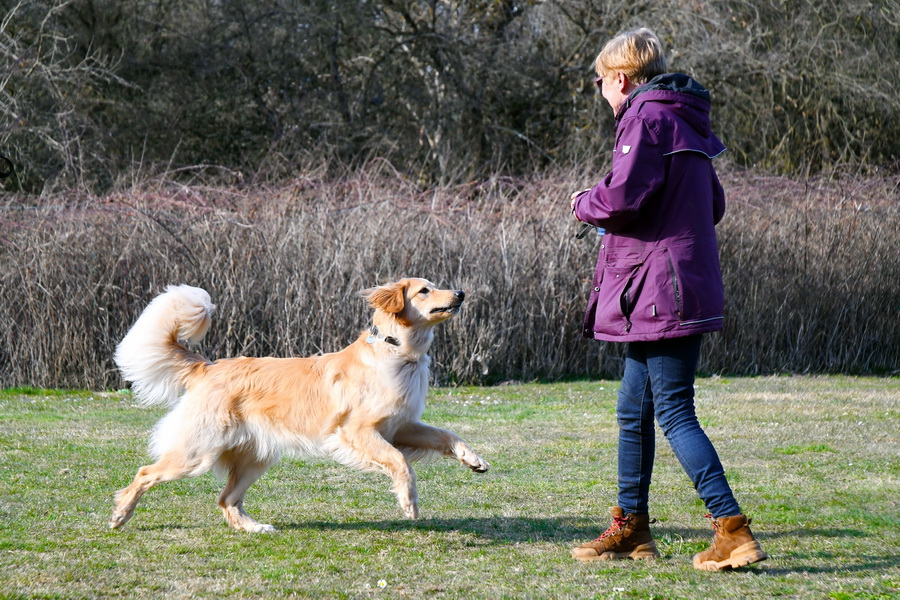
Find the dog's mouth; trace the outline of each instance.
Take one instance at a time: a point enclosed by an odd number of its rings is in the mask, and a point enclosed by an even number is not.
[[[440,307],[435,308],[430,311],[430,314],[448,313],[452,315],[460,311],[462,302],[458,302],[451,305]]]

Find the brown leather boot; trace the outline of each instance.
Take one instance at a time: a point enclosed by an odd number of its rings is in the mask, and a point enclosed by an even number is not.
[[[613,522],[607,530],[593,541],[574,548],[571,552],[573,557],[582,561],[610,560],[621,559],[642,559],[655,558],[659,556],[656,546],[649,528],[650,520],[648,514],[633,514],[623,515],[623,508],[616,506],[611,509]]]
[[[751,520],[742,514],[736,516],[713,519],[711,515],[706,515],[710,520],[715,531],[713,543],[709,549],[693,556],[693,567],[700,570],[715,571],[737,568],[768,559],[767,555],[762,549],[749,527]]]

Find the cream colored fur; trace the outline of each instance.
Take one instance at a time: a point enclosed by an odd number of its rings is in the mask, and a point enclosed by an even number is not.
[[[256,522],[242,508],[246,491],[284,452],[327,456],[356,469],[384,472],[391,477],[393,490],[406,517],[418,518],[416,479],[410,461],[434,452],[454,458],[478,473],[487,471],[490,466],[453,432],[420,423],[429,381],[429,351],[433,338],[433,327],[457,313],[464,298],[463,292],[437,289],[428,280],[413,278],[366,290],[378,336],[364,330],[355,342],[338,352],[305,358],[231,358],[213,362],[189,350],[178,341],[198,342],[208,330],[213,306],[206,291],[186,285],[172,286],[151,302],[116,349],[115,359],[125,379],[132,382],[134,393],[145,404],[165,404],[173,407],[152,432],[150,448],[156,463],[139,469],[133,483],[118,493],[109,526],[119,528],[130,519],[141,496],[158,483],[204,474],[212,469],[226,475],[227,483],[218,500],[227,522],[236,529],[259,532],[274,531],[273,526]]]

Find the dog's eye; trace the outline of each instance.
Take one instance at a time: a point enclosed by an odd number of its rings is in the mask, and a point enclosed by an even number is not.
[[[424,287],[419,290],[418,294],[423,295],[429,294],[431,290],[429,288],[425,287]]]

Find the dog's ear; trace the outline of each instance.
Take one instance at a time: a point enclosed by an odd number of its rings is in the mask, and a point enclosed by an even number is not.
[[[372,307],[393,314],[401,313],[405,305],[405,300],[404,293],[407,286],[401,282],[395,283],[368,289],[363,292]]]

